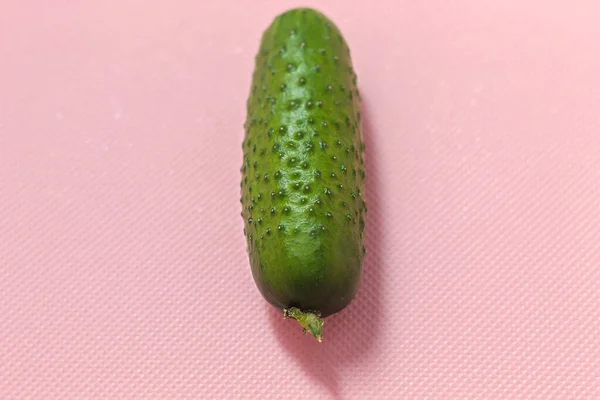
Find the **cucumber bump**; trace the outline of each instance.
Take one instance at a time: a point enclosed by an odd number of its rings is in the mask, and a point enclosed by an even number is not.
[[[288,10],[277,16],[263,34],[253,74],[245,124],[241,189],[242,215],[253,279],[263,297],[283,312],[284,317],[298,320],[304,331],[309,331],[321,342],[323,318],[340,311],[350,303],[358,290],[362,274],[366,206],[364,199],[365,179],[359,93],[347,43],[334,23],[318,11],[306,8]]]

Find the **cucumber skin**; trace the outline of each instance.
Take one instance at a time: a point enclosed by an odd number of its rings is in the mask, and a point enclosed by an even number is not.
[[[251,91],[247,104],[241,189],[246,238],[253,278],[263,297],[278,309],[294,307],[327,316],[340,311],[352,301],[359,287],[365,250],[363,236],[365,221],[363,145],[360,118],[360,100],[348,47],[338,28],[319,11],[302,8],[290,10],[276,17],[262,37],[260,49],[256,57]]]

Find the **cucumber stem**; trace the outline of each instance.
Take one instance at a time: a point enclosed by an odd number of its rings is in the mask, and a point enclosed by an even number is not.
[[[316,312],[306,311],[302,311],[295,307],[283,309],[284,319],[295,319],[299,322],[303,329],[304,334],[309,330],[315,338],[316,338],[318,342],[322,342],[322,328],[324,321],[320,317],[320,313]]]

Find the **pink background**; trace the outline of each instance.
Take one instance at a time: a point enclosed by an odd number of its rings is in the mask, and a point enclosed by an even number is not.
[[[329,1],[300,3],[316,5],[340,26],[350,45],[363,96],[368,165],[368,254],[361,291],[350,307],[326,321],[324,343],[319,345],[263,301],[251,278],[242,231],[239,198],[242,128],[254,57],[261,33],[277,13],[299,4],[286,1],[34,1],[3,1],[0,10],[0,399],[179,399],[254,399],[541,398],[600,398],[600,8],[595,1]]]

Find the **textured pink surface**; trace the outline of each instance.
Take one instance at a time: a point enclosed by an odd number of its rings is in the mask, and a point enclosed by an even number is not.
[[[262,300],[251,278],[239,212],[239,172],[245,103],[259,37],[276,13],[298,4],[290,2],[145,1],[69,2],[3,2],[0,11],[0,399],[127,398],[353,399],[440,398],[600,398],[600,10],[596,2],[497,1],[429,2],[312,2],[338,23],[350,44],[365,104],[368,169],[368,255],[360,295],[344,312],[327,319],[324,344],[319,345]]]

